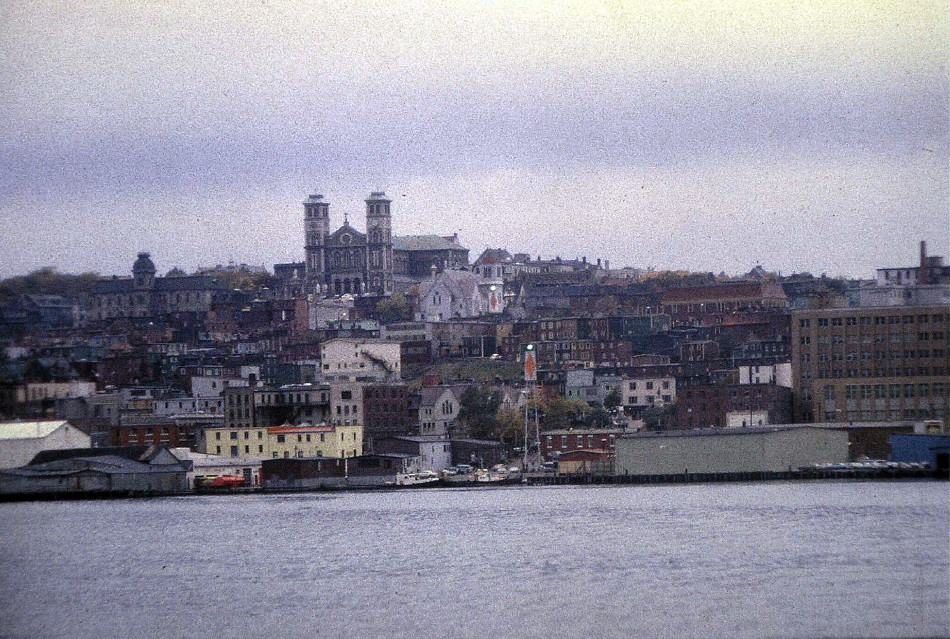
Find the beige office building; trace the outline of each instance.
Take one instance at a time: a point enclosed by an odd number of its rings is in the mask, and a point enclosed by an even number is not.
[[[943,305],[865,308],[836,308],[799,311],[792,314],[792,358],[795,419],[802,422],[889,421],[912,419],[939,419],[946,424],[950,413],[950,348],[947,341],[950,336],[950,307]]]

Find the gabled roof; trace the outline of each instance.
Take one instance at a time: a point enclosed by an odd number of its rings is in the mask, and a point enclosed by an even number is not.
[[[480,256],[475,260],[474,265],[478,266],[488,264],[511,263],[513,259],[511,255],[507,250],[499,248],[494,249],[486,248]]]
[[[127,446],[121,447],[85,448],[44,450],[38,453],[28,465],[37,465],[59,460],[83,457],[118,456],[132,461],[147,462],[167,450],[167,447],[157,446]]]
[[[459,401],[467,386],[457,386],[441,385],[439,386],[427,386],[422,388],[420,392],[420,407],[434,405],[443,395],[446,391],[450,392],[457,401]]]
[[[449,269],[438,274],[435,279],[425,280],[419,283],[419,297],[424,298],[441,285],[448,288],[450,292],[463,299],[473,298],[480,294],[478,287],[483,281],[477,276],[471,272],[454,270]]]
[[[343,245],[340,239],[344,234],[350,234],[353,239],[349,245],[365,244],[366,240],[366,235],[353,227],[347,222],[328,237],[326,244]]]
[[[47,437],[60,428],[70,423],[64,420],[49,420],[47,421],[21,422],[8,422],[0,423],[0,440],[29,439],[41,439]]]

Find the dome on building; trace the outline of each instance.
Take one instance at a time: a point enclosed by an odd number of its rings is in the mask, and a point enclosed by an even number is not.
[[[153,274],[157,271],[154,264],[150,258],[150,254],[146,252],[140,252],[138,255],[132,269],[133,274]]]

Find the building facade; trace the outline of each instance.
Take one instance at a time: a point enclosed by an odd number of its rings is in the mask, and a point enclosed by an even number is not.
[[[288,295],[298,295],[305,291],[317,295],[339,296],[344,294],[378,296],[389,296],[395,292],[394,275],[425,277],[433,265],[439,271],[453,267],[468,266],[468,250],[459,244],[457,236],[445,237],[434,235],[394,237],[392,233],[391,201],[383,191],[374,191],[365,201],[366,233],[353,228],[345,216],[343,226],[330,233],[329,204],[321,194],[310,195],[304,202],[305,258],[302,270],[299,263],[275,265],[275,271]],[[305,273],[302,283],[301,270]]]
[[[943,305],[875,308],[844,308],[798,311],[792,315],[792,375],[796,421],[890,421],[908,419],[937,419],[946,423],[950,414],[950,343],[950,309]]]

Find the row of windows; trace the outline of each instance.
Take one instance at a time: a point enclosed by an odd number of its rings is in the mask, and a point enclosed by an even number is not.
[[[887,316],[866,316],[858,317],[854,316],[825,318],[815,318],[817,327],[838,326],[876,326],[902,324],[906,325],[913,324],[926,324],[932,322],[938,323],[946,321],[947,315],[940,313],[936,314],[899,315]],[[800,328],[811,328],[811,318],[804,318],[799,321]]]
[[[949,386],[942,383],[929,384],[925,383],[918,384],[879,384],[845,385],[845,398],[850,399],[877,399],[907,397],[945,397]],[[825,386],[823,390],[825,399],[834,400],[836,391],[834,386]]]
[[[853,368],[849,369],[827,369],[821,368],[817,370],[816,375],[817,379],[838,378],[863,378],[886,377],[933,376],[942,376],[948,374],[945,366],[938,366],[932,367],[922,366],[920,367],[893,367],[872,369],[868,368],[862,369]],[[811,371],[806,370],[801,372],[801,379],[812,379]]]
[[[854,421],[859,420],[874,420],[878,421],[906,419],[943,419],[945,412],[943,408],[924,408],[896,410],[874,410],[846,411],[828,410],[824,412],[824,420],[829,421],[834,421],[842,419]]]
[[[229,433],[229,437],[231,440],[235,440],[239,438],[239,433],[236,431],[232,431]],[[222,439],[220,431],[215,431],[215,439],[220,440]],[[244,431],[244,439],[250,439],[250,431]],[[263,436],[263,431],[257,431],[257,438],[262,440]]]
[[[655,386],[655,381],[645,381],[645,390],[653,390]],[[638,381],[631,381],[628,385],[628,389],[632,391],[638,389]],[[670,381],[665,380],[660,383],[662,389],[666,390],[670,388]]]
[[[874,360],[881,361],[892,359],[937,358],[943,358],[946,354],[945,349],[920,349],[918,350],[897,350],[885,351],[881,350],[870,352],[856,353],[858,352],[838,353],[819,353],[816,360],[820,363],[839,361],[870,361]],[[802,361],[810,361],[810,358],[803,357]]]

